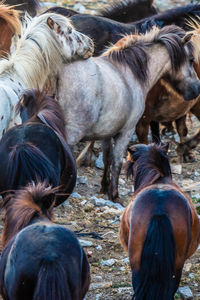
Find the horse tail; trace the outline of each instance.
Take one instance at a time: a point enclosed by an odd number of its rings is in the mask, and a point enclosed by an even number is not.
[[[174,288],[175,280],[174,272],[175,264],[175,255],[176,247],[175,240],[171,223],[167,215],[163,213],[164,214],[157,214],[152,217],[149,224],[145,241],[142,250],[140,267],[139,271],[133,274],[133,287],[135,288],[135,292],[133,298],[135,300],[146,300],[144,299],[152,300],[159,299],[166,300],[173,299]]]
[[[70,300],[72,299],[69,286],[68,284],[68,280],[67,275],[62,264],[57,260],[52,260],[54,261],[43,261],[38,274],[37,281],[34,293],[33,300],[43,299],[44,300],[66,300],[66,299]]]
[[[17,187],[24,186],[32,181],[38,181],[45,182],[49,185],[56,186],[59,184],[59,177],[56,171],[54,166],[47,156],[36,146],[29,142],[26,142],[21,144],[15,145],[10,153],[9,161],[9,165],[7,175],[7,187],[12,189]]]

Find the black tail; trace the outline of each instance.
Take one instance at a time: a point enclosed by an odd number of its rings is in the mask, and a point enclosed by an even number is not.
[[[59,184],[59,177],[52,163],[48,158],[39,148],[29,142],[17,145],[11,150],[9,164],[7,175],[7,189],[15,189],[24,186],[33,181],[35,182],[39,181],[43,182],[45,181],[47,185],[58,186]]]
[[[173,299],[174,290],[175,282],[174,270],[175,266],[175,254],[176,248],[174,236],[172,226],[170,221],[166,213],[161,215],[154,215],[151,220],[148,229],[142,252],[141,259],[140,267],[139,271],[133,274],[133,286],[135,292],[133,298],[135,300],[154,300],[158,299],[167,300]]]
[[[48,300],[70,300],[72,299],[69,288],[67,275],[62,265],[62,264],[57,261],[47,262],[46,261],[42,263],[42,264],[39,271],[36,285],[34,293],[33,300],[39,300],[37,299]]]

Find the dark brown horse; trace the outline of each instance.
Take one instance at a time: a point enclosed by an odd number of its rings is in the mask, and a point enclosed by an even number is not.
[[[200,223],[194,207],[189,197],[173,182],[169,161],[167,155],[168,145],[158,145],[154,144],[148,146],[140,144],[129,148],[128,163],[128,175],[134,175],[134,183],[135,193],[132,200],[124,211],[121,221],[119,234],[122,246],[128,252],[132,273],[132,281],[134,292],[133,299],[138,300],[172,300],[180,282],[181,275],[185,260],[191,256],[197,248],[200,240]]]
[[[47,186],[43,183],[29,185],[21,190],[16,191],[14,195],[8,196],[5,200],[3,207],[5,211],[5,223],[2,237],[4,250],[3,250],[0,261],[0,292],[4,300],[79,300],[83,299],[89,287],[90,279],[90,269],[87,257],[74,234],[68,228],[53,223],[53,218],[52,209],[54,205],[56,189]]]
[[[18,110],[22,117],[22,122],[26,121],[24,124],[16,126],[6,132],[0,142],[0,154],[1,158],[0,165],[1,174],[0,191],[4,192],[11,189],[17,189],[24,186],[33,181],[44,181],[54,187],[60,186],[59,192],[56,199],[56,205],[61,203],[71,194],[76,182],[76,165],[74,159],[65,139],[64,119],[58,103],[53,99],[38,91],[30,90],[24,94],[18,105]],[[26,108],[27,105],[34,106],[31,116]]]

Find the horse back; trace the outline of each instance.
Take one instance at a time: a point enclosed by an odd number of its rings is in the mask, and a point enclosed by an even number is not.
[[[39,222],[25,228],[17,234],[9,247],[5,248],[2,254],[4,261],[4,265],[2,269],[4,272],[4,289],[9,296],[9,299],[23,300],[28,299],[33,299],[34,290],[37,284],[37,278],[43,265],[49,272],[54,270],[62,269],[63,279],[62,277],[59,283],[60,286],[69,284],[71,295],[71,300],[82,299],[89,286],[89,264],[77,239],[71,231],[64,227],[48,223]],[[0,273],[1,271],[1,262],[0,264]],[[20,283],[24,281],[24,285]]]
[[[171,223],[176,245],[176,267],[179,268],[183,267],[184,260],[192,254],[196,249],[198,245],[198,240],[197,238],[200,231],[200,227],[197,215],[194,208],[183,193],[179,189],[174,186],[168,185],[154,185],[144,189],[136,194],[133,203],[130,207],[129,218],[130,223],[128,248],[130,257],[130,262],[132,267],[137,270],[140,266],[140,259],[144,242],[146,238],[147,230],[152,218],[158,215],[166,215]]]

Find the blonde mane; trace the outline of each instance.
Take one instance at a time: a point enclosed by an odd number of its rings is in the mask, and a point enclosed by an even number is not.
[[[193,49],[194,59],[196,63],[199,63],[200,55],[200,25],[198,21],[200,21],[200,17],[198,16],[195,17],[197,18],[192,18],[192,16],[189,20],[188,19],[186,23],[191,30],[186,34],[192,34],[192,36],[191,40],[193,45]]]
[[[0,18],[2,18],[7,24],[7,25],[11,30],[14,34],[20,34],[21,30],[21,24],[19,18],[19,13],[18,11],[14,9],[14,6],[10,6],[2,3],[4,1],[0,2]]]
[[[0,78],[6,74],[11,75],[14,73],[18,78],[22,80],[27,88],[35,88],[42,87],[47,78],[47,75],[56,73],[63,61],[62,54],[62,47],[61,43],[56,36],[52,30],[47,24],[47,20],[50,16],[55,23],[60,25],[61,28],[65,28],[70,25],[72,27],[69,20],[67,18],[57,14],[50,13],[42,15],[33,18],[27,22],[27,27],[23,30],[22,35],[19,39],[17,43],[16,48],[8,57],[8,59],[2,59],[0,62]]]

